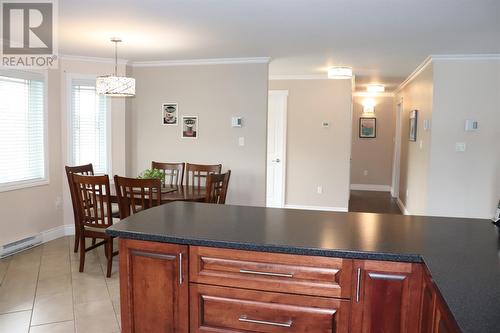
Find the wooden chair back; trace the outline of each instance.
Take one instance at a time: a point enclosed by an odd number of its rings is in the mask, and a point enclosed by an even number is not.
[[[206,179],[209,174],[221,174],[222,164],[212,165],[206,165],[194,164],[186,163],[186,185],[197,186],[197,187],[206,186]]]
[[[109,179],[107,175],[96,176],[92,175],[86,175],[72,174],[73,185],[77,201],[77,209],[81,228],[89,227],[96,228],[106,228],[112,225],[112,214],[110,194],[110,188]]]
[[[114,176],[116,191],[120,212],[120,218],[123,219],[138,212],[161,204],[161,179],[142,179],[122,177],[116,175]]]
[[[78,221],[77,199],[76,195],[74,191],[74,187],[72,178],[72,174],[90,175],[94,175],[93,166],[92,164],[85,164],[87,165],[73,166],[65,166],[66,174],[69,186],[70,194],[73,210],[74,220],[76,224]]]
[[[165,176],[165,180],[163,184],[166,185],[182,185],[184,175],[185,163],[168,163],[158,162],[152,161],[152,169],[157,169],[161,171]]]
[[[226,173],[220,174],[210,174],[207,176],[206,189],[206,197],[205,201],[208,203],[225,204],[227,192],[231,171],[229,169]]]

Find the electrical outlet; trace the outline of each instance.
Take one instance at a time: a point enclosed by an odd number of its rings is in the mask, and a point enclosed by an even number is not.
[[[363,173],[364,176],[368,176],[368,170],[364,170]]]
[[[322,194],[323,193],[323,189],[322,186],[317,186],[317,192],[318,194]]]
[[[54,205],[55,205],[55,208],[56,210],[60,210],[62,207],[62,198],[58,196],[59,197],[56,197]]]
[[[239,136],[238,141],[239,146],[244,146],[245,144],[245,139],[244,137],[240,137]]]
[[[455,146],[455,151],[458,152],[465,152],[466,150],[466,143],[462,142],[457,142]]]

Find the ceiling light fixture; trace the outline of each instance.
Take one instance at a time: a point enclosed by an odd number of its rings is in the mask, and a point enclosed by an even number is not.
[[[385,91],[385,86],[382,84],[368,84],[367,87],[367,92],[374,93],[380,93]]]
[[[135,96],[135,79],[130,77],[122,76],[117,76],[117,47],[118,43],[122,41],[120,38],[113,37],[110,41],[115,43],[115,64],[114,75],[102,76],[97,77],[96,82],[96,89],[97,93],[102,94],[109,96],[120,97],[128,97]]]
[[[352,68],[350,67],[340,66],[336,66],[328,69],[328,78],[331,79],[351,79],[353,74],[352,72]]]

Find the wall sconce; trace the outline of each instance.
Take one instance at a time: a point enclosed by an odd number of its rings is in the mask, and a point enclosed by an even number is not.
[[[375,101],[372,99],[365,99],[362,104],[363,106],[363,113],[366,114],[372,114],[374,113]]]

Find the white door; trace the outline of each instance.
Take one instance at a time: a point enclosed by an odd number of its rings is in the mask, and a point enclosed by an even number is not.
[[[269,207],[283,207],[285,203],[285,180],[286,164],[285,160],[286,156],[286,127],[287,101],[288,91],[276,90],[269,91],[268,108],[267,155],[267,181],[266,204]]]
[[[400,169],[400,162],[401,140],[401,121],[402,105],[403,101],[402,100],[397,104],[396,111],[396,118],[394,144],[393,172],[392,189],[392,197],[399,198]]]

